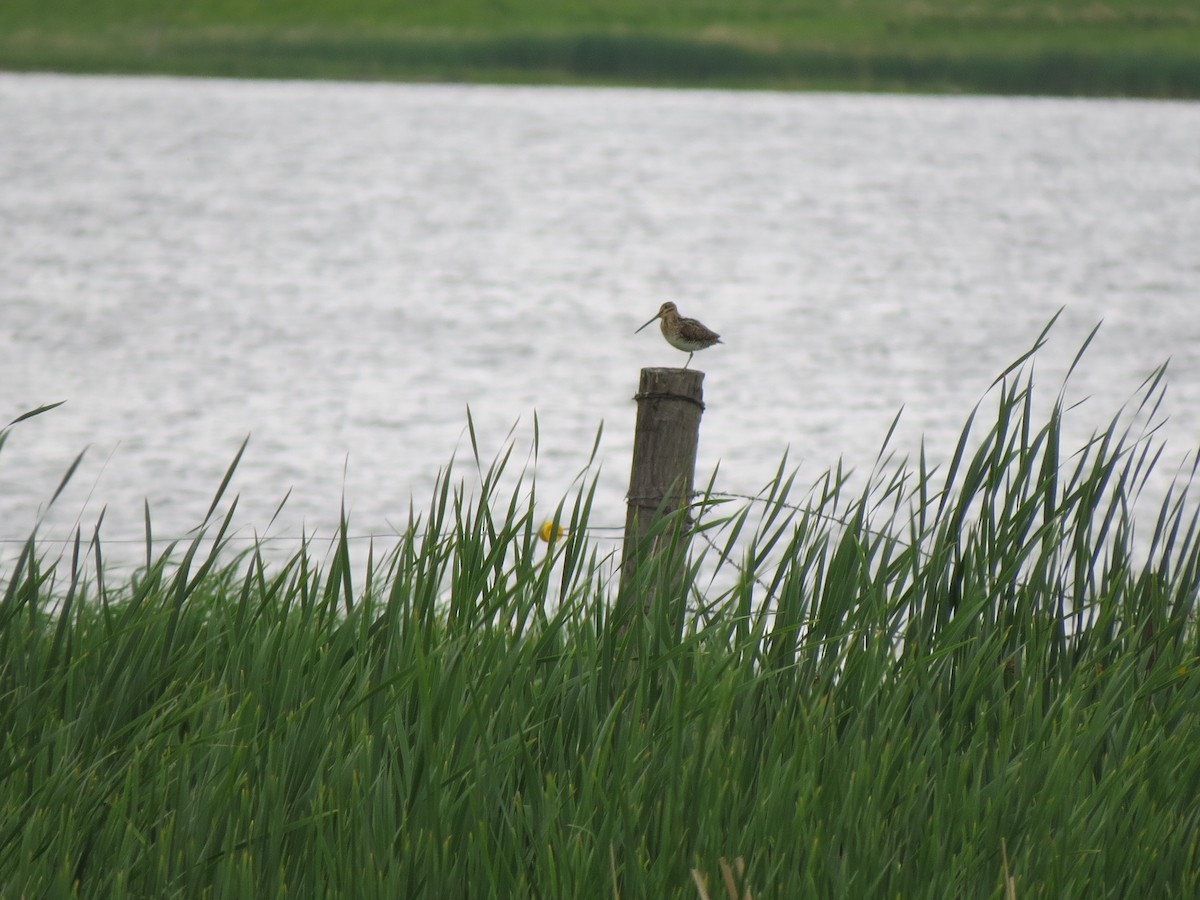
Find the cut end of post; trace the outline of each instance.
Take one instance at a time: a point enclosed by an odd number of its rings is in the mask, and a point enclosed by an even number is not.
[[[706,373],[693,369],[649,367],[641,369],[638,392],[634,397],[640,404],[644,401],[673,402],[695,405],[703,412],[703,381]],[[658,409],[657,406],[653,409],[642,411],[648,414],[650,420],[656,420],[666,415],[669,419],[671,415],[668,411]],[[698,430],[698,416],[696,421],[691,427]],[[643,413],[639,412],[639,422]]]

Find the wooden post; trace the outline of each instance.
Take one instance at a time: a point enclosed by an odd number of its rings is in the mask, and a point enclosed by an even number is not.
[[[638,403],[622,560],[621,594],[629,604],[628,586],[644,555],[652,555],[672,538],[671,529],[656,537],[652,545],[647,542],[647,533],[660,516],[669,514],[691,503],[701,414],[704,409],[702,387],[704,373],[696,370],[675,368],[645,368],[641,370],[639,390],[635,398]],[[686,548],[686,529],[677,538],[681,548]],[[644,609],[649,609],[652,598],[649,594],[642,599]],[[679,562],[683,564],[682,549]]]

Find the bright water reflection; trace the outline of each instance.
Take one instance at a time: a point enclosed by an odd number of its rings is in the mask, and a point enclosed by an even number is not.
[[[1200,438],[1200,106],[1182,103],[291,83],[0,75],[0,420],[56,399],[68,404],[15,430],[0,459],[0,537],[23,537],[76,453],[90,446],[87,459],[45,526],[50,535],[106,511],[105,535],[137,538],[147,497],[160,534],[176,534],[198,522],[243,436],[252,438],[235,483],[247,529],[264,528],[285,492],[293,493],[273,532],[331,531],[343,493],[357,533],[385,531],[404,522],[411,496],[422,506],[438,468],[470,451],[463,431],[470,406],[485,455],[497,452],[514,422],[523,445],[540,419],[538,482],[548,510],[586,462],[598,424],[605,423],[596,525],[622,522],[638,367],[683,362],[654,332],[632,333],[667,298],[722,333],[727,344],[696,356],[707,375],[700,472],[721,462],[720,489],[752,493],[774,470],[787,446],[809,482],[838,460],[868,467],[896,410],[906,407],[895,446],[915,454],[922,434],[934,459],[947,457],[972,406],[1003,366],[1022,352],[1059,306],[1066,310],[1037,368],[1048,404],[1081,340],[1101,318],[1105,322],[1068,395],[1091,398],[1075,417],[1078,436],[1104,424],[1156,365],[1172,357],[1163,479]]]

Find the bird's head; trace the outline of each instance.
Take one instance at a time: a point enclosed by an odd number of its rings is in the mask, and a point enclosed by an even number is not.
[[[663,302],[657,314],[637,329],[635,333],[639,332],[655,321],[662,318],[667,318],[678,314],[676,305],[672,302]]]

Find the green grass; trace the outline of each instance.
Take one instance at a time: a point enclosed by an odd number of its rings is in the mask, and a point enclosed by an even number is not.
[[[1064,447],[1062,396],[1041,422],[1031,380],[1014,369],[993,388],[991,418],[972,414],[955,457],[941,469],[882,458],[860,492],[836,469],[804,493],[784,469],[753,503],[706,496],[684,569],[678,520],[659,523],[668,548],[645,563],[621,597],[608,557],[612,546],[587,532],[594,480],[570,495],[555,515],[569,531],[549,548],[536,538],[546,508],[503,453],[468,490],[450,468],[396,546],[354,567],[345,522],[329,553],[301,545],[285,561],[266,563],[259,548],[233,555],[219,491],[207,529],[212,538],[153,554],[133,576],[106,579],[100,542],[80,536],[70,559],[40,560],[35,543],[3,574],[0,619],[0,894],[13,897],[698,897],[693,870],[722,898],[721,859],[745,859],[742,883],[756,897],[1010,897],[1158,897],[1195,897],[1200,885],[1200,634],[1196,620],[1200,535],[1180,489],[1142,520],[1132,504],[1158,456],[1153,439],[1120,417],[1081,447]],[[1153,416],[1163,385],[1161,371],[1142,390],[1139,421]],[[650,614],[632,613],[649,590],[658,598]]]
[[[174,4],[134,0],[108,2],[8,0],[0,7],[0,68],[80,71],[151,72],[245,76],[688,85],[1194,97],[1200,96],[1200,13],[1189,0],[1034,3],[875,0],[846,3],[782,0],[637,3],[627,0],[580,3],[561,0],[464,0],[433,4],[364,0],[277,3],[219,0]]]

